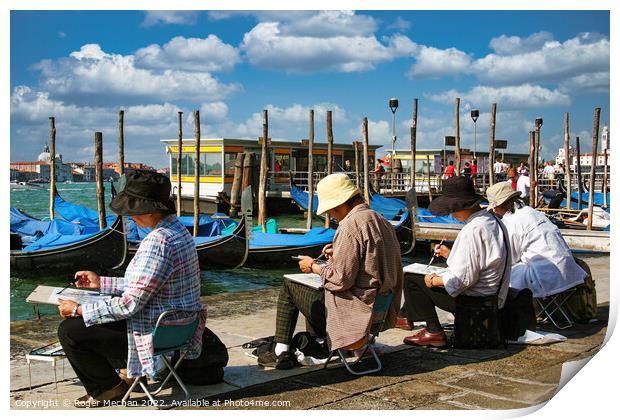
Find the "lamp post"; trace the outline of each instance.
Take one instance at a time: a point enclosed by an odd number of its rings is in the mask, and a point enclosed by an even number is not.
[[[397,109],[399,104],[398,99],[392,97],[389,101],[389,107],[391,110],[393,115],[392,124],[392,157],[390,161],[392,166],[395,153],[395,144],[396,140],[395,127],[395,113]]]
[[[476,158],[477,143],[476,128],[476,122],[479,116],[479,112],[478,108],[473,110],[472,109],[470,115],[474,123],[474,145],[473,156],[475,160]]]

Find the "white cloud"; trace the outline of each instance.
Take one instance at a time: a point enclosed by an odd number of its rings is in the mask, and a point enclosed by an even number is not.
[[[530,35],[526,38],[522,38],[517,36],[513,36],[501,35],[500,37],[492,38],[489,45],[497,54],[504,55],[512,55],[525,53],[540,49],[548,42],[553,40],[553,35],[549,32],[541,31]]]
[[[195,24],[199,13],[198,11],[145,11],[145,18],[141,26],[146,26],[174,24],[190,25]]]
[[[260,23],[279,23],[282,35],[317,37],[350,36],[362,36],[374,33],[378,28],[378,24],[372,16],[358,14],[353,11],[324,10],[326,11],[209,11],[209,17],[213,20],[219,20],[228,19],[235,16],[252,16]]]
[[[559,89],[566,94],[572,94],[605,93],[609,92],[610,86],[610,72],[597,72],[595,73],[591,73],[579,75],[563,81],[559,84]]]
[[[387,39],[388,45],[384,45],[373,36],[336,36],[324,38],[305,36],[286,35],[281,31],[280,24],[275,22],[257,24],[252,30],[245,34],[241,47],[250,63],[259,68],[279,69],[295,73],[309,73],[319,71],[331,71],[348,72],[363,71],[373,69],[378,63],[391,60],[412,48],[413,43],[407,44],[403,35]]]
[[[539,32],[524,38],[503,35],[492,39],[490,45],[497,52],[477,59],[455,48],[439,49],[422,45],[415,54],[416,62],[411,67],[408,73],[408,77],[437,77],[455,75],[472,75],[485,84],[524,84],[543,83],[560,84],[569,79],[578,86],[588,86],[587,75],[597,74],[593,88],[600,92],[606,91],[604,72],[609,74],[610,57],[610,42],[608,37],[593,33],[583,33],[562,43],[552,40],[551,33]]]
[[[41,71],[41,86],[52,94],[68,97],[88,96],[88,102],[93,103],[117,96],[142,100],[154,99],[167,101],[174,100],[199,101],[220,99],[241,88],[236,84],[222,84],[208,72],[189,72],[170,69],[158,71],[136,67],[134,55],[107,54],[97,44],[88,44],[68,57],[55,60],[44,60],[34,67]]]
[[[570,105],[570,97],[558,90],[551,90],[537,85],[523,84],[525,85],[498,87],[480,86],[476,86],[467,92],[459,92],[454,89],[437,94],[432,94],[428,96],[432,101],[448,104],[454,103],[456,97],[461,97],[461,106],[471,106],[472,108],[489,107],[491,103],[499,103],[505,109],[534,108]]]
[[[177,69],[187,71],[205,72],[230,71],[240,60],[239,53],[236,48],[223,42],[216,35],[210,35],[206,38],[188,38],[177,36],[162,46],[155,44],[137,50],[135,54],[135,62],[137,67],[156,69]]]
[[[468,73],[473,59],[467,54],[455,48],[441,49],[423,46],[416,55],[416,63],[412,65],[408,75],[410,78],[419,77],[428,77],[432,78],[461,73]]]
[[[225,119],[228,115],[229,108],[226,103],[219,101],[217,102],[203,103],[200,108],[201,118],[201,122],[202,120],[203,117],[208,124],[214,121],[221,121]]]
[[[610,57],[610,40],[595,34],[585,33],[561,43],[554,41],[545,43],[541,48],[535,51],[506,56],[502,55],[491,54],[475,62],[473,68],[474,73],[479,80],[489,83],[516,83],[541,81],[558,82],[564,79],[594,72],[609,71]]]
[[[404,32],[409,30],[410,29],[412,25],[410,21],[406,20],[400,16],[398,16],[395,20],[395,21],[390,24],[385,28],[389,29],[393,29]]]

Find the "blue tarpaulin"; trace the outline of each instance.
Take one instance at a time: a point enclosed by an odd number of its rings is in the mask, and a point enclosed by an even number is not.
[[[22,244],[29,245],[47,236],[71,236],[82,237],[84,234],[95,233],[99,230],[93,231],[82,226],[64,220],[58,219],[50,221],[43,221],[30,217],[19,210],[15,208],[10,208],[10,232],[21,235]]]
[[[68,235],[57,233],[48,233],[26,247],[22,251],[26,252],[37,251],[37,250],[54,248],[62,246],[69,245],[83,241],[98,234],[98,232],[81,235]],[[109,230],[107,228],[103,230]]]
[[[253,232],[252,238],[249,242],[250,249],[265,247],[282,246],[286,247],[299,246],[324,245],[332,242],[336,231],[334,229],[318,228],[314,228],[304,234],[287,234],[273,233]]]
[[[417,216],[418,222],[424,222],[444,224],[465,224],[465,222],[459,221],[450,215],[446,216],[436,216],[431,213],[428,209],[422,208],[417,208]]]

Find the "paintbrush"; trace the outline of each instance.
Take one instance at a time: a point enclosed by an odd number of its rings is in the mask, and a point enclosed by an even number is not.
[[[433,262],[436,256],[438,255],[437,252],[434,252],[432,257],[427,266],[426,265],[427,270]],[[442,239],[439,244],[438,247],[440,248],[444,241],[444,239]]]
[[[67,285],[58,292],[56,293],[60,295],[61,294],[68,288],[74,284],[73,282],[69,282]]]

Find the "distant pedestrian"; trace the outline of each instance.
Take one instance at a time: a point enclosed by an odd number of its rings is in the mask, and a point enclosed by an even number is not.
[[[449,161],[449,165],[446,168],[444,174],[444,179],[447,179],[452,177],[455,176],[455,168],[454,163],[453,161]]]
[[[343,168],[345,172],[351,172],[352,170],[352,168],[351,163],[349,159],[346,159],[344,163],[344,168]]]
[[[501,182],[506,180],[506,170],[502,161],[499,157],[494,165],[494,172],[496,180]]]
[[[470,162],[465,162],[464,167],[462,173],[464,174],[462,175],[471,180],[472,170],[469,163]]]
[[[375,190],[380,193],[381,184],[381,180],[385,172],[385,168],[383,166],[383,162],[381,159],[377,159],[376,162],[374,173],[375,173]]]

